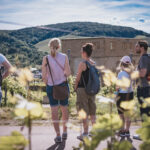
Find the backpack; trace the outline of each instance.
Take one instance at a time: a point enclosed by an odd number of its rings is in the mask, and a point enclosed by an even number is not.
[[[93,96],[99,93],[100,89],[100,73],[95,66],[91,65],[88,61],[85,61],[86,66],[89,68],[89,77],[88,82],[86,85],[85,82],[84,77],[82,76],[85,89],[86,93],[89,95]]]

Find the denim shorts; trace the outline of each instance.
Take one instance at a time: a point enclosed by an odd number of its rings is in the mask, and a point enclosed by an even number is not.
[[[53,86],[51,86],[47,85],[46,89],[47,95],[49,99],[50,106],[52,107],[61,105],[62,106],[68,106],[69,103],[68,99],[62,100],[57,100],[53,98],[53,93],[52,95],[53,91]],[[68,92],[70,92],[69,89],[69,85],[67,83],[63,83],[59,85],[61,86],[65,86],[65,84],[68,88]]]

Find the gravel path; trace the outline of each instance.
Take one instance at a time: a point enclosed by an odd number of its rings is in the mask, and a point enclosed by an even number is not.
[[[51,126],[33,126],[32,133],[32,150],[73,150],[73,146],[78,147],[78,146],[80,142],[76,137],[80,134],[79,133],[73,130],[69,129],[68,131],[69,135],[68,134],[68,139],[67,141],[60,144],[61,145],[56,145],[54,142],[55,133],[53,127]],[[9,135],[10,135],[11,132],[15,130],[19,132],[21,127],[17,126],[0,126],[0,136]],[[132,139],[132,143],[136,150],[138,150],[139,144],[141,144],[141,141],[135,140]],[[97,150],[103,150],[106,146],[106,142],[108,141],[104,141],[98,146]],[[135,134],[135,131],[140,127],[138,126],[132,126],[131,129],[131,135]],[[24,130],[20,132],[23,133],[27,138],[27,128],[24,128]],[[25,149],[28,150],[28,148]]]

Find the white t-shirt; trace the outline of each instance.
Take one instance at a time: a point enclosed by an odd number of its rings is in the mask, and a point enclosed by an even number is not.
[[[130,80],[131,80],[130,76],[126,71],[120,71],[118,74],[118,79],[121,80],[122,80],[123,77],[128,78]],[[128,93],[133,92],[132,81],[131,82],[131,83],[130,87],[125,90],[126,89],[121,89],[120,87],[119,92],[120,93]]]
[[[0,54],[0,69],[3,65],[2,66],[3,62],[7,61],[6,57],[4,55]],[[0,88],[0,93],[1,91],[1,86]]]

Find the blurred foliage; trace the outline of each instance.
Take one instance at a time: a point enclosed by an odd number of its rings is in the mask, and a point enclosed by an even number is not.
[[[6,88],[8,92],[7,93],[7,97],[8,103],[10,103],[15,104],[16,102],[16,100],[14,96],[16,94],[18,94],[26,98],[27,97],[27,93],[30,100],[33,100],[38,102],[42,102],[44,94],[45,95],[47,95],[43,92],[41,91],[43,90],[39,90],[43,88],[40,88],[36,91],[34,91],[30,90],[29,94],[25,86],[23,86],[23,81],[22,82],[18,80],[23,80],[22,79],[24,77],[20,77],[20,79],[19,79],[16,77],[10,76],[4,80],[3,81],[2,90],[5,91],[5,87]],[[31,76],[30,77],[31,79]]]
[[[105,86],[101,87],[100,95],[107,97],[108,95],[113,94],[116,90],[116,86],[117,85],[113,84],[110,86]]]
[[[23,85],[19,82],[18,81],[16,77],[13,77],[9,76],[9,77],[3,80],[2,89],[3,90],[5,90],[6,87],[7,89],[12,95],[17,94],[19,94],[25,97],[26,97],[27,93],[26,94],[26,90],[24,86],[21,86]]]
[[[140,138],[141,138],[143,142],[140,146],[140,150],[149,150],[150,148],[150,117],[149,117],[145,115],[144,117],[143,115],[143,120],[141,128],[137,130],[137,132],[140,136]]]
[[[20,100],[18,104],[17,104],[15,109],[14,112],[15,114],[18,119],[23,119],[28,120],[29,114],[30,116],[30,117],[32,120],[35,119],[33,120],[37,119],[42,118],[43,114],[43,109],[40,103],[36,102],[31,102],[33,101],[28,102],[27,100],[23,99],[21,100]]]
[[[114,142],[113,143],[109,142],[107,148],[103,150],[132,150],[133,146],[132,145],[129,141],[125,140],[120,142],[121,141],[114,140]]]
[[[0,150],[24,150],[28,143],[28,142],[22,134],[17,131],[13,131],[10,136],[6,136],[0,137]]]
[[[80,147],[83,147],[84,149],[85,150],[95,150],[100,143],[104,140],[108,139],[110,136],[110,140],[107,140],[107,148],[104,149],[107,150],[130,150],[132,147],[131,143],[127,141],[125,141],[119,142],[115,137],[116,132],[121,128],[122,124],[122,122],[119,116],[115,114],[106,114],[104,115],[103,115],[98,118],[96,123],[93,127],[92,132],[91,130],[92,137],[91,139],[87,138],[84,138],[84,140],[85,144],[80,143]]]

